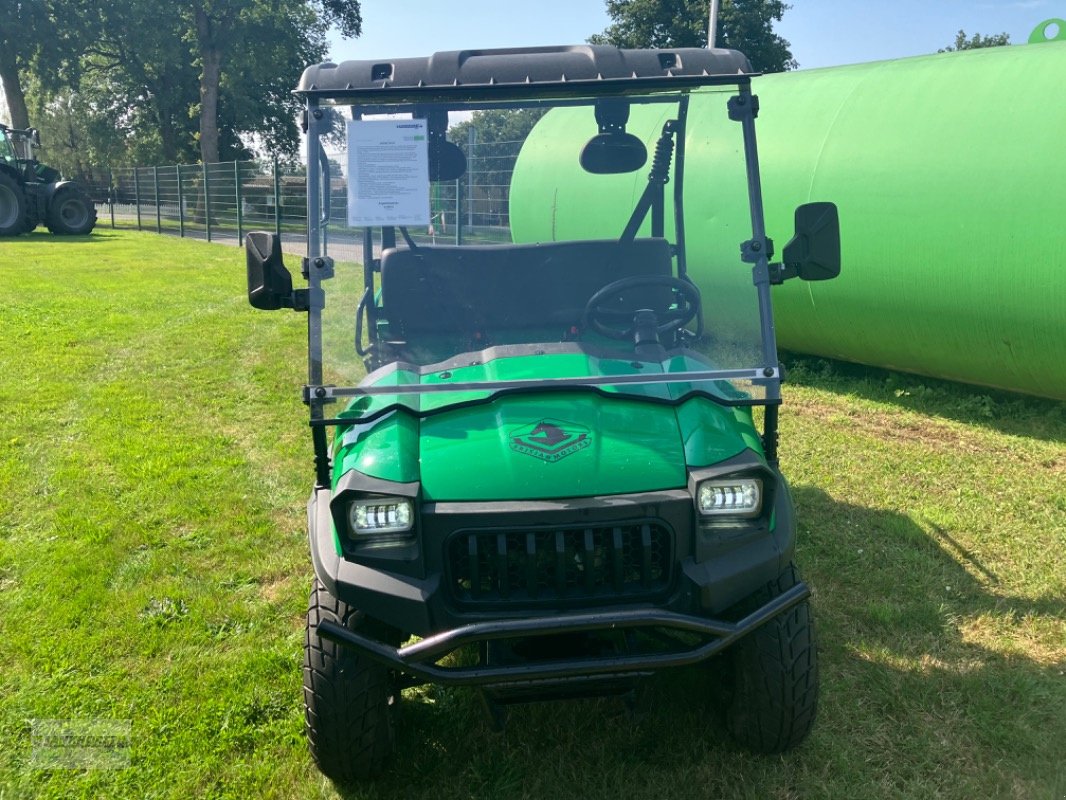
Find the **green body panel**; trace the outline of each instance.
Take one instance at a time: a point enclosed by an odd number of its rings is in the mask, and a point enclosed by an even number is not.
[[[753,84],[761,102],[758,129],[768,233],[781,249],[791,236],[796,205],[825,199],[839,205],[844,269],[838,279],[819,283],[790,282],[774,291],[775,314],[779,344],[793,350],[1066,400],[1066,228],[1060,221],[1066,202],[1066,164],[1061,157],[1066,105],[1056,101],[1066,66],[1066,41],[994,48],[760,77]],[[573,160],[589,133],[585,109],[556,109],[537,128],[516,164],[509,209],[516,242],[618,234],[647,175],[574,178]],[[724,118],[721,96],[694,96],[690,110],[686,194],[689,270],[706,298],[715,298],[724,282],[751,279],[749,270],[734,270],[739,242],[751,236],[747,208],[732,189],[742,177],[738,125]],[[636,108],[627,129],[649,141],[657,134],[662,117]]]
[[[408,413],[392,413],[366,425],[358,424],[351,427],[339,429],[334,444],[333,469],[333,482],[335,486],[341,476],[353,469],[376,478],[402,483],[414,482],[418,480],[419,439],[418,420]]]
[[[741,407],[722,407],[707,399],[694,398],[676,408],[678,428],[681,433],[686,462],[689,467],[704,467],[713,465],[736,455],[744,449],[749,449],[759,454],[764,455],[762,442],[753,424],[751,408]]]
[[[430,501],[518,500],[607,495],[686,487],[688,466],[707,466],[733,457],[746,449],[763,452],[748,408],[722,406],[706,398],[695,397],[678,406],[614,394],[589,391],[558,393],[535,392],[504,395],[489,402],[439,410],[440,395],[423,397],[438,410],[421,419],[407,409],[398,409],[375,421],[338,429],[334,447],[333,484],[353,468],[368,476],[396,482],[421,481],[423,498]],[[463,369],[467,380],[479,371],[481,375],[557,375],[552,362],[570,363],[575,358],[605,366],[613,362],[581,356],[543,355],[505,359]],[[661,384],[653,395],[667,400],[671,388]],[[549,440],[553,429],[563,432],[557,443]],[[368,404],[357,400],[348,414]],[[550,432],[536,431],[546,423]],[[389,381],[398,382],[394,372]]]

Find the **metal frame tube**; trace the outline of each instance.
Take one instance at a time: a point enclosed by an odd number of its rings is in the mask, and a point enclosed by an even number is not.
[[[768,241],[766,235],[755,125],[757,98],[752,94],[750,84],[740,85],[738,98],[741,111],[739,115],[743,134],[750,212],[753,236],[750,245],[754,259],[753,276],[758,295],[762,333],[764,369],[774,371],[765,377],[777,376],[778,360],[770,288],[768,253]]]
[[[307,108],[308,129],[307,134],[307,258],[309,264],[321,255],[321,174],[319,157],[322,145],[320,140],[322,113],[316,100],[309,98]],[[319,270],[309,268],[308,277],[311,300],[308,316],[308,383],[312,386],[319,386],[323,383],[321,301],[322,288]],[[311,419],[321,418],[322,412],[319,404],[311,402]]]

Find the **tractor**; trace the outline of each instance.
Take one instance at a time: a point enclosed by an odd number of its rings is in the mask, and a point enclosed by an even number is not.
[[[40,133],[34,128],[23,130],[10,128],[0,123],[0,236],[13,236],[32,231],[43,222],[54,235],[84,235],[91,232],[97,220],[95,206],[83,189],[74,182],[62,180],[58,171],[39,162],[34,151],[40,146]]]

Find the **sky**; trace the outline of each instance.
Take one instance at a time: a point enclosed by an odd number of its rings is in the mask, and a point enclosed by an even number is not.
[[[1013,44],[1024,44],[1037,24],[1049,18],[1066,18],[1066,0],[850,0],[791,0],[792,7],[774,29],[789,42],[801,69],[930,54],[952,43],[958,30],[986,35],[1008,32]],[[336,36],[331,39],[331,58],[336,61],[351,59],[380,59],[428,55],[435,51],[579,43],[610,25],[603,0],[544,0],[517,2],[513,0],[466,0],[430,3],[419,0],[362,0],[363,36],[347,42]]]
[[[1013,44],[1024,44],[1037,24],[1049,18],[1066,19],[1066,0],[791,0],[792,7],[774,29],[791,44],[791,51],[803,69],[930,54],[952,43],[958,30],[986,35],[1008,32]],[[331,59],[338,61],[349,59],[382,59],[428,55],[435,51],[579,43],[610,25],[603,0],[455,0],[429,3],[424,0],[361,0],[364,35],[348,42],[338,35],[331,36]]]

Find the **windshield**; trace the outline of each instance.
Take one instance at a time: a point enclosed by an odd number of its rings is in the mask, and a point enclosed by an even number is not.
[[[0,159],[7,161],[12,161],[16,158],[9,138],[7,135],[6,131],[0,130]]]
[[[330,385],[330,396],[343,398],[335,416],[372,415],[400,405],[424,415],[461,402],[484,400],[502,392],[554,389],[617,393],[672,403],[698,392],[727,404],[755,404],[778,399],[777,374],[766,377],[767,349],[752,268],[741,260],[741,244],[752,236],[742,125],[728,119],[727,102],[737,89],[718,87],[685,93],[488,107],[477,110],[424,104],[408,109],[324,107],[322,146],[308,172],[326,186],[312,199],[311,254],[332,257],[333,272],[320,275],[325,299],[320,325],[311,324],[312,384]],[[687,223],[677,211],[689,208]]]

